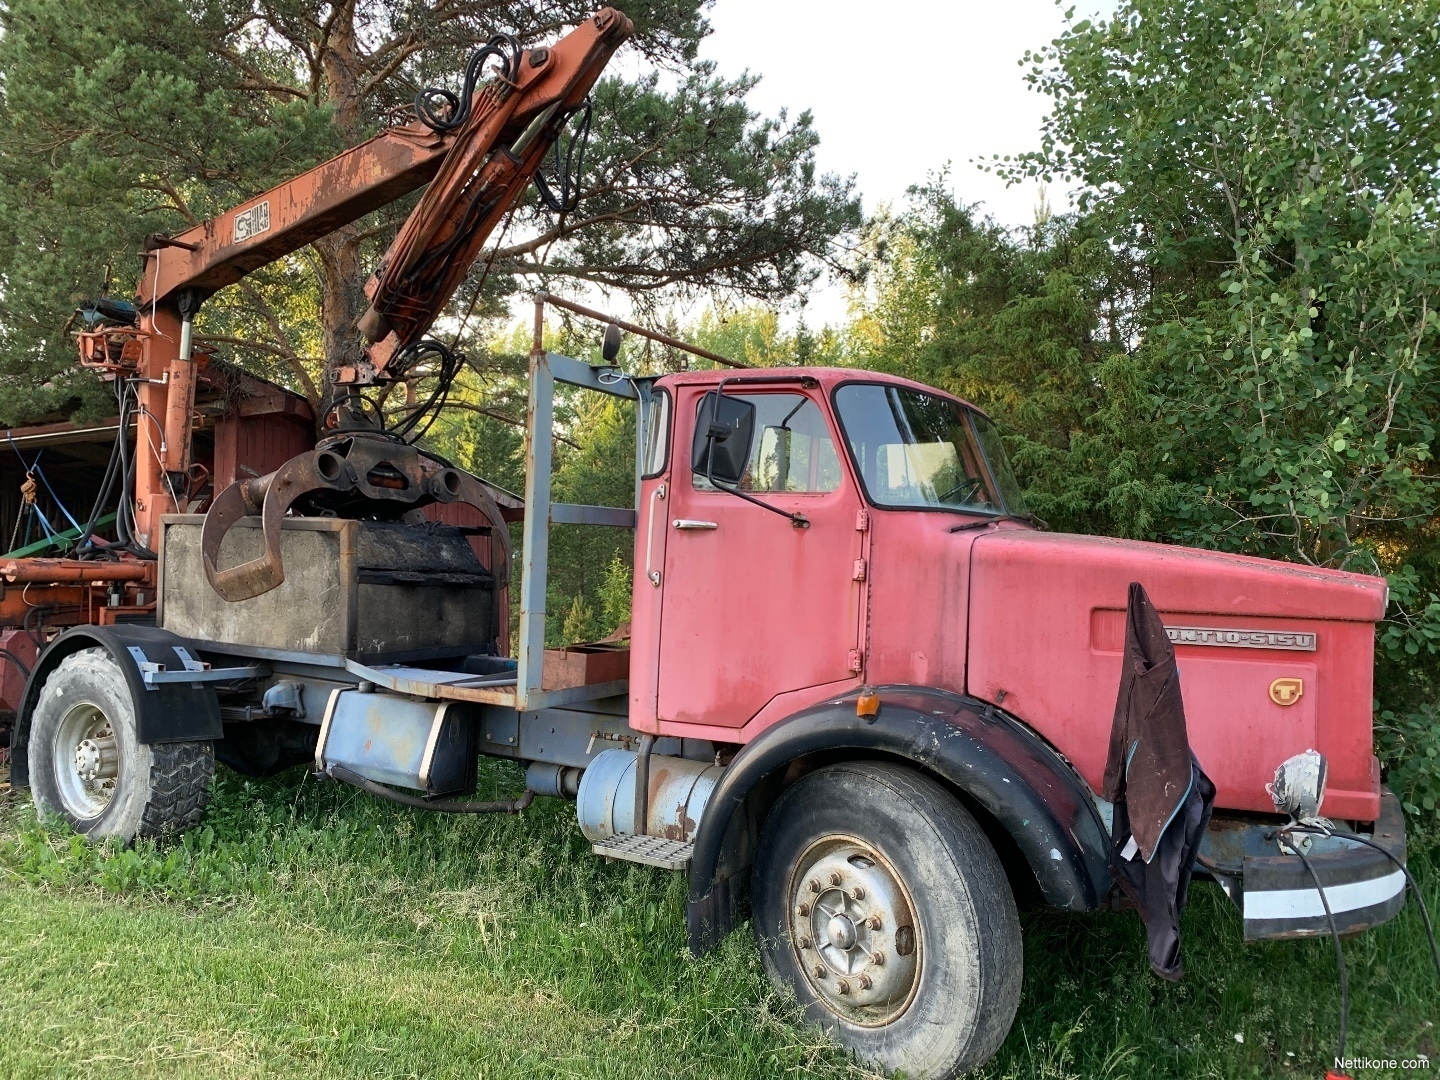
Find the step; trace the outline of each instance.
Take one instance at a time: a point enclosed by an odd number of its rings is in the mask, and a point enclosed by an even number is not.
[[[692,842],[667,839],[663,837],[644,835],[620,834],[592,843],[592,850],[596,855],[672,870],[682,871],[687,869],[690,863],[694,847]]]

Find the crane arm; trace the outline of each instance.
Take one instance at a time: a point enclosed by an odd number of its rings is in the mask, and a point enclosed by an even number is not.
[[[360,362],[337,373],[337,382],[364,385],[399,377],[388,369],[393,359],[423,336],[459,286],[485,242],[539,170],[544,159],[571,119],[583,110],[582,129],[588,124],[588,93],[612,55],[633,30],[632,22],[615,10],[606,7],[550,48],[505,54],[505,46],[491,46],[507,60],[505,72],[474,97],[459,129],[459,143],[446,159],[365,288],[371,304],[358,326],[370,344]]]
[[[424,335],[465,276],[490,234],[533,178],[618,47],[633,33],[633,23],[616,9],[604,7],[552,46],[522,50],[510,39],[496,38],[471,61],[464,95],[427,90],[418,103],[419,119],[394,128],[208,221],[172,237],[150,237],[138,294],[139,326],[129,332],[139,347],[114,364],[103,361],[92,365],[139,376],[139,412],[148,418],[135,483],[138,541],[144,545],[156,534],[160,514],[184,510],[191,466],[191,435],[196,379],[190,326],[198,306],[217,290],[428,183],[429,187],[404,224],[365,289],[370,305],[358,328],[369,345],[334,374],[338,385],[371,385],[403,377],[405,365],[391,362]],[[500,59],[500,71],[476,89],[486,59]],[[450,105],[449,115],[434,115],[437,96]]]
[[[187,291],[195,305],[248,274],[429,183],[431,187],[407,220],[365,290],[372,303],[362,327],[372,343],[385,341],[379,327],[394,335],[394,346],[368,349],[370,363],[380,369],[389,355],[420,337],[454,292],[497,222],[534,176],[567,118],[584,100],[613,53],[633,31],[632,23],[615,9],[605,7],[553,46],[516,52],[499,78],[476,91],[457,126],[432,125],[421,118],[392,128],[230,210],[172,237],[148,237],[145,271],[137,291],[140,310],[178,304]]]

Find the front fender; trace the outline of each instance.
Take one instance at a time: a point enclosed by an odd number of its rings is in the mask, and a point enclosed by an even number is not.
[[[12,786],[28,787],[28,745],[31,717],[48,674],[67,656],[86,648],[104,647],[125,674],[135,706],[137,737],[142,744],[223,739],[223,729],[216,692],[209,685],[173,683],[147,688],[131,647],[138,648],[150,662],[162,664],[171,670],[184,668],[180,657],[172,650],[177,646],[198,652],[194,643],[157,627],[131,624],[76,626],[59,635],[41,654],[30,675],[17,716],[12,748]]]
[[[1034,875],[1046,903],[1062,910],[1083,911],[1096,909],[1109,891],[1106,830],[1087,789],[1073,769],[1036,734],[990,704],[942,690],[907,686],[879,687],[880,710],[874,717],[858,717],[854,695],[808,708],[764,731],[738,753],[720,780],[697,831],[690,872],[687,917],[691,950],[698,953],[712,946],[729,930],[745,885],[743,874],[765,813],[786,783],[793,764],[808,759],[815,762],[873,755],[902,758],[959,789],[1008,833]]]

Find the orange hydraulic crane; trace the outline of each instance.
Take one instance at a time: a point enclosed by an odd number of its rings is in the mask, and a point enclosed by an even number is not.
[[[462,93],[427,88],[416,99],[416,117],[214,218],[177,235],[149,237],[133,326],[111,324],[81,335],[81,362],[137,384],[137,458],[133,493],[135,546],[142,550],[157,541],[160,515],[182,511],[192,469],[191,446],[197,367],[205,358],[193,341],[193,320],[202,303],[217,290],[430,182],[365,288],[371,305],[357,326],[369,345],[336,373],[336,383],[353,403],[354,388],[402,379],[415,362],[421,338],[456,290],[491,233],[533,178],[548,205],[571,210],[579,192],[563,172],[557,192],[538,173],[547,154],[573,125],[567,163],[589,128],[588,94],[615,50],[634,32],[632,22],[614,8],[603,8],[552,46],[523,49],[508,35],[497,36],[470,57]],[[493,500],[481,489],[461,492],[462,478],[419,459],[393,463],[402,477],[372,475],[360,495],[395,499],[396,485],[419,481],[430,501],[471,500],[498,522]],[[223,492],[241,513],[257,511],[270,485],[270,476]],[[50,581],[93,580],[70,566],[78,560],[46,560]],[[336,428],[354,443],[365,420],[342,409]],[[292,475],[286,507],[300,495]],[[320,480],[336,453],[320,460]]]

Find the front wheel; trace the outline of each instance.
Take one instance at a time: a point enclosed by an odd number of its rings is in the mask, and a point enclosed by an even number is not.
[[[810,1018],[868,1062],[918,1078],[954,1077],[975,1068],[992,1057],[1006,1037],[1019,1004],[1023,948],[1015,902],[999,860],[975,819],[941,785],[913,770],[886,763],[855,762],[828,766],[804,777],[784,793],[765,822],[754,868],[752,886],[757,934],[767,971],[779,986],[792,988]]]
[[[151,744],[138,742],[134,708],[125,674],[106,650],[92,647],[66,656],[46,678],[32,716],[28,743],[32,789],[38,809],[62,817],[80,833],[97,837],[114,836],[129,840],[181,832],[197,825],[206,802],[214,769],[213,747],[209,741]]]

